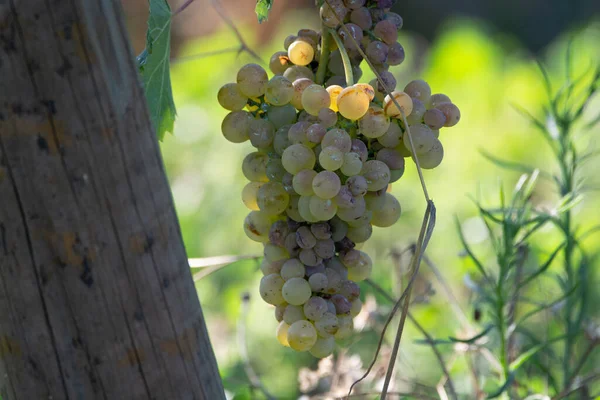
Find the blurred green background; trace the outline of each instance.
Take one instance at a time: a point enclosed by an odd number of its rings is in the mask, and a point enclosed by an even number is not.
[[[500,169],[480,155],[482,149],[498,157],[521,162],[556,173],[550,151],[536,131],[510,105],[517,104],[540,116],[547,97],[534,58],[539,57],[547,66],[556,86],[564,82],[566,43],[573,41],[573,74],[578,75],[600,62],[600,21],[572,27],[534,55],[513,35],[490,28],[486,21],[463,17],[445,20],[432,43],[409,31],[401,31],[400,42],[405,46],[407,57],[403,65],[391,68],[401,88],[412,79],[423,78],[429,82],[434,92],[447,94],[461,108],[462,120],[456,127],[443,129],[440,138],[445,146],[445,159],[439,168],[424,173],[429,192],[437,207],[437,225],[427,253],[448,282],[473,326],[480,330],[486,323],[473,321],[474,297],[466,282],[477,277],[473,265],[463,258],[454,220],[458,216],[468,241],[482,254],[489,253],[484,229],[470,196],[479,193],[485,205],[498,205],[498,187],[502,183],[509,192],[521,174]],[[238,42],[233,32],[224,25],[212,33],[180,43],[172,67],[173,91],[178,113],[174,135],[168,135],[161,146],[173,192],[189,257],[262,254],[262,245],[250,241],[243,232],[242,223],[248,211],[241,201],[240,193],[245,183],[241,168],[242,159],[251,149],[251,144],[230,144],[220,134],[220,122],[227,112],[216,101],[217,90],[224,84],[235,80],[237,69],[253,59],[244,53],[238,55],[234,52],[190,59],[185,57],[236,46]],[[298,372],[302,367],[315,368],[317,361],[307,354],[300,354],[279,345],[274,336],[276,325],[272,307],[262,302],[257,291],[261,273],[255,260],[237,262],[198,280],[197,287],[226,389],[232,394],[248,386],[238,343],[242,293],[251,293],[245,335],[252,365],[268,390],[277,398],[290,399],[299,397]],[[398,294],[398,285],[404,277],[391,258],[392,250],[405,248],[416,240],[425,208],[425,202],[414,165],[407,163],[406,174],[392,187],[403,208],[403,215],[395,226],[385,229],[377,228],[364,249],[375,260],[373,279],[391,293]],[[419,284],[423,301],[412,306],[412,314],[436,337],[466,337],[474,332],[464,332],[453,313],[442,288],[427,267],[423,266]],[[317,28],[316,12],[306,9],[285,13],[275,21],[268,42],[255,33],[257,22],[238,23],[241,34],[265,62],[274,51],[282,49],[284,38],[301,28]],[[406,330],[397,367],[401,380],[414,380],[434,387],[441,375],[430,349],[414,343],[421,337],[410,323]],[[363,367],[370,361],[376,346],[381,324],[374,323],[348,342],[348,354],[359,354]],[[598,191],[589,191],[575,210],[576,224],[584,230],[600,222]],[[449,367],[459,378],[455,383],[460,391],[469,391],[470,384],[461,355]],[[546,229],[535,238],[540,254],[551,251],[559,240],[551,229]],[[556,200],[549,183],[541,181],[535,195],[537,205],[551,207]],[[586,186],[598,188],[600,163],[594,159],[585,165]],[[597,147],[598,130],[581,136],[581,148]],[[587,109],[585,119],[591,121],[600,111],[600,98],[596,98]],[[375,296],[375,313],[386,315],[389,305]],[[592,251],[599,249],[600,239],[598,235],[589,237],[584,246]],[[536,287],[542,297],[552,298],[552,285]],[[361,82],[372,80],[372,73],[366,70]],[[442,352],[449,359],[453,350],[450,346]],[[431,284],[436,294],[427,295],[427,286]],[[370,290],[363,285],[363,301]]]

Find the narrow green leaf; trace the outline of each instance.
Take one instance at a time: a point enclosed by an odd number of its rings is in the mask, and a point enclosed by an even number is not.
[[[564,339],[567,335],[562,335],[552,339],[544,343],[538,344],[522,354],[510,364],[509,368],[511,373],[515,373],[517,369],[521,366],[530,358],[543,348],[553,343]]]
[[[259,24],[267,20],[268,19],[268,15],[270,11],[273,4],[273,0],[257,0],[255,10],[258,20]]]
[[[453,342],[464,343],[471,344],[488,334],[494,327],[494,325],[493,324],[489,324],[483,331],[476,335],[468,339],[462,339],[451,337],[449,337],[449,340]]]
[[[489,161],[501,168],[530,174],[534,172],[536,168],[520,163],[502,159],[494,156],[484,150],[480,150],[480,154]],[[543,171],[539,171],[540,176],[549,179],[551,178],[551,175]]]
[[[166,132],[173,132],[176,111],[172,93],[170,74],[170,48],[171,10],[166,0],[149,0],[150,11],[148,25],[146,49],[137,57],[138,65],[144,86],[145,94],[152,122],[159,140],[163,140]]]
[[[554,252],[550,255],[549,259],[535,272],[528,276],[519,286],[519,288],[525,287],[526,285],[532,281],[538,276],[546,271],[550,266],[554,259],[559,253],[561,250],[566,244],[566,242],[563,242],[560,246],[556,248]]]
[[[511,385],[514,380],[514,374],[510,372],[504,384],[496,391],[489,395],[488,395],[487,399],[493,399],[498,397]]]

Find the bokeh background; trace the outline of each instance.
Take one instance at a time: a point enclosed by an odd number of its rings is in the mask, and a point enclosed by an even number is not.
[[[487,206],[497,205],[499,184],[510,191],[521,174],[500,169],[480,155],[482,149],[499,157],[557,172],[550,151],[536,131],[510,105],[516,103],[540,117],[546,96],[535,58],[546,64],[556,87],[564,82],[566,45],[572,41],[574,76],[600,63],[600,2],[596,0],[486,0],[402,0],[392,10],[403,16],[405,24],[399,36],[408,56],[402,65],[391,68],[401,87],[417,77],[427,79],[435,92],[447,94],[461,108],[462,120],[456,127],[443,130],[441,138],[445,148],[445,159],[439,168],[424,173],[428,188],[437,208],[437,225],[427,253],[453,291],[471,326],[480,330],[486,321],[474,321],[475,299],[468,283],[478,277],[472,264],[463,257],[454,219],[458,217],[466,237],[479,253],[490,256],[485,230],[470,195],[478,194]],[[215,100],[219,87],[234,80],[238,69],[253,58],[231,51],[216,55],[205,54],[239,45],[235,35],[208,0],[196,0],[173,20],[172,85],[178,113],[174,135],[168,135],[161,146],[189,257],[262,254],[262,246],[247,239],[241,225],[247,212],[239,196],[245,181],[241,171],[242,158],[251,150],[250,144],[235,145],[224,140],[219,126],[226,113]],[[248,386],[239,338],[247,343],[249,360],[268,391],[280,399],[296,399],[310,384],[310,375],[305,368],[316,369],[317,361],[307,354],[298,354],[279,345],[274,337],[276,325],[272,307],[262,302],[256,290],[261,276],[257,261],[239,261],[196,281],[225,387],[231,395]],[[394,228],[376,229],[365,248],[375,261],[373,279],[396,296],[405,271],[391,256],[415,242],[426,205],[414,166],[407,164],[405,176],[392,188],[402,205],[404,214]],[[300,28],[318,28],[318,14],[311,2],[296,0],[276,0],[268,22],[257,24],[252,0],[224,0],[216,4],[226,12],[250,47],[265,61],[283,46],[283,39]],[[418,287],[419,301],[412,306],[412,314],[436,337],[466,337],[465,324],[458,319],[433,272],[424,265]],[[434,387],[441,375],[430,349],[416,343],[419,333],[409,323],[406,330],[397,367],[397,390],[409,388],[416,382]],[[391,306],[364,286],[362,298],[370,306],[363,317],[363,331],[346,344],[349,368],[358,371],[368,363],[374,353],[383,318]],[[148,6],[145,0],[123,0],[131,36],[136,52],[143,50]],[[576,224],[583,230],[600,222],[598,190],[590,190],[575,211]],[[450,347],[443,354],[452,360],[450,371],[464,377],[455,382],[459,390],[467,391],[470,383],[463,358]],[[551,228],[540,233],[535,242],[541,255],[552,250],[559,240]],[[537,204],[551,206],[557,200],[549,183],[541,181],[536,190]],[[600,188],[598,161],[586,163],[583,174],[590,189]],[[599,126],[580,138],[582,148],[598,148]],[[600,111],[600,99],[596,98],[587,109],[584,119],[591,121]],[[584,245],[594,253],[600,248],[600,237],[590,237]],[[540,284],[536,289],[541,295],[554,296],[550,288]],[[249,304],[243,307],[242,294],[250,293]],[[362,81],[367,82],[374,76],[366,70]],[[245,327],[240,328],[241,317],[247,318]],[[172,10],[181,4],[171,0]]]

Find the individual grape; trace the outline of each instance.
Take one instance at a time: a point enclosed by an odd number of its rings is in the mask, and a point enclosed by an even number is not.
[[[358,125],[360,133],[369,138],[377,138],[386,133],[390,125],[390,120],[381,107],[375,105],[371,105],[365,115],[358,121]]]
[[[271,56],[269,63],[269,67],[272,72],[276,75],[282,75],[285,71],[285,70],[291,66],[291,63],[287,55],[287,52],[283,51],[278,51]]]
[[[349,279],[355,282],[359,282],[365,280],[370,276],[372,269],[372,261],[370,257],[365,253],[359,250],[359,256],[358,261],[350,265],[346,265],[348,269],[348,279]]]
[[[447,127],[451,127],[455,125],[459,122],[460,118],[460,111],[457,106],[450,102],[442,103],[435,106],[438,110],[442,111],[446,119],[444,126]],[[432,127],[432,129],[440,129],[436,128]]]
[[[351,336],[354,328],[352,316],[348,315],[338,315],[338,329],[334,336],[335,340],[340,340],[348,338]]]
[[[424,102],[426,104],[428,109],[435,108],[439,105],[443,103],[451,103],[450,99],[447,95],[443,94],[433,94],[428,100]]]
[[[309,38],[315,43],[319,42],[320,36],[320,34],[316,31],[312,29],[301,29],[297,32],[299,37]]]
[[[370,160],[365,163],[361,172],[361,175],[364,176],[367,181],[368,190],[373,191],[379,190],[384,188],[388,185],[390,178],[390,172],[389,168],[386,164],[381,161],[375,160]]]
[[[437,130],[443,127],[446,122],[446,117],[444,113],[439,109],[435,108],[426,111],[423,116],[423,122],[433,130]]]
[[[362,169],[363,164],[360,157],[357,153],[350,152],[343,154],[343,162],[340,169],[343,174],[347,176],[351,176],[358,175]]]
[[[384,194],[386,193],[384,188],[381,190],[368,192],[364,197],[366,204],[366,208],[369,210],[374,210],[383,207],[385,200]]]
[[[340,294],[344,296],[346,298],[351,302],[352,302],[358,298],[360,294],[360,288],[356,283],[352,281],[346,280],[342,285],[342,289],[340,290]]]
[[[261,279],[259,291],[262,298],[266,303],[271,304],[276,306],[284,303],[285,301],[282,295],[282,289],[284,285],[284,282],[280,275],[276,274],[272,274],[265,276]]]
[[[353,203],[351,207],[342,208],[338,206],[338,210],[337,215],[341,220],[348,222],[358,218],[365,212],[366,206],[365,201],[363,197],[357,197],[353,199]]]
[[[404,158],[408,158],[412,156],[412,155],[411,151],[405,146],[410,144],[408,138],[407,138],[405,144],[404,139],[397,148],[400,152]]]
[[[375,226],[380,227],[388,227],[393,225],[399,218],[401,213],[401,209],[400,204],[396,198],[390,193],[384,193],[384,203],[382,207],[373,210],[373,215],[371,223]]]
[[[289,253],[282,247],[276,245],[272,243],[267,243],[264,248],[263,252],[265,259],[271,262],[276,262],[282,260],[287,260],[289,257]]]
[[[264,153],[258,152],[252,152],[247,155],[244,159],[242,165],[242,171],[244,175],[249,181],[258,182],[268,182],[268,179],[266,175],[266,166],[269,159],[268,155]]]
[[[290,347],[297,351],[307,351],[314,346],[317,340],[317,332],[313,324],[305,320],[299,320],[290,325],[287,334],[287,339]]]
[[[346,185],[350,191],[353,196],[364,196],[368,190],[368,186],[366,178],[360,175],[351,176],[347,181]],[[353,153],[348,153],[351,154]]]
[[[227,83],[219,89],[217,96],[218,101],[221,106],[226,109],[232,111],[237,111],[242,110],[246,105],[249,98],[241,92],[237,83]]]
[[[315,52],[311,44],[304,40],[296,40],[289,46],[288,51],[288,56],[292,63],[302,66],[308,65],[309,63],[313,61]]]
[[[339,112],[346,118],[352,120],[356,120],[362,118],[368,110],[370,101],[368,95],[363,91],[352,86],[341,91],[337,98],[337,104]]]
[[[317,240],[325,240],[331,238],[331,228],[329,224],[325,222],[321,222],[323,223],[312,224],[310,227],[311,231]]]
[[[413,109],[411,113],[407,118],[407,121],[409,125],[421,124],[423,120],[423,117],[426,111],[425,105],[418,99],[412,97]]]
[[[318,117],[307,113],[305,110],[303,110],[299,112],[298,117],[298,121],[309,122],[310,124],[314,124],[318,123]]]
[[[279,274],[281,270],[282,266],[285,261],[286,260],[270,261],[266,259],[263,259],[260,266],[261,271],[265,277],[266,276],[272,274]]]
[[[308,226],[300,226],[296,232],[296,240],[299,247],[303,249],[308,249],[312,248],[317,244],[317,240],[312,233]]]
[[[336,196],[340,189],[341,185],[340,178],[334,173],[330,171],[322,171],[317,174],[313,180],[312,185],[315,195],[323,199],[330,199]]]
[[[288,303],[292,305],[301,305],[305,303],[310,297],[312,292],[309,284],[306,280],[301,277],[292,277],[283,284],[281,291],[283,299]]]
[[[384,64],[387,60],[389,48],[388,45],[378,40],[372,40],[366,48],[365,53],[371,62],[378,64]]]
[[[322,5],[320,9],[320,15],[323,22],[327,27],[332,28],[336,28],[345,17],[348,11],[348,9],[340,2],[338,3],[330,2]]]
[[[369,11],[365,6],[360,8],[354,9],[351,13],[350,17],[350,21],[358,26],[364,30],[369,30],[372,25],[372,20],[371,15]]]
[[[283,316],[283,320],[286,324],[290,325],[297,321],[301,320],[305,320],[306,318],[303,311],[303,307],[301,306],[290,304],[286,306]]]
[[[339,94],[344,90],[341,86],[337,85],[331,85],[326,88],[326,90],[330,96],[330,103],[329,107],[332,111],[337,112],[338,110],[337,102],[338,100]]]
[[[385,148],[378,151],[376,156],[376,160],[382,161],[388,166],[390,170],[395,170],[404,169],[405,163],[404,158],[400,152],[400,151],[394,148]]]
[[[437,140],[434,135],[432,131],[428,126],[423,124],[412,126],[410,128],[410,138],[408,134],[403,137],[404,146],[410,151],[411,151],[410,139],[412,139],[412,143],[417,155],[423,154],[429,151],[433,146],[436,140]]]
[[[317,172],[311,169],[300,170],[294,177],[293,180],[293,187],[295,191],[299,194],[303,196],[309,196],[315,193],[312,188],[312,182],[314,178],[317,174]]]
[[[288,147],[292,144],[290,140],[288,135],[291,125],[286,125],[276,130],[273,142],[273,147],[276,153],[281,156],[287,147]]]
[[[345,222],[338,218],[333,218],[330,222],[332,234],[331,238],[336,242],[342,240],[345,236],[348,230],[348,226]]]
[[[353,300],[351,303],[350,315],[354,318],[361,312],[362,308],[362,304],[361,300],[357,298],[358,299]]]
[[[396,121],[392,120],[388,129],[382,136],[378,137],[378,142],[384,146],[392,148],[397,146],[401,143],[402,135],[402,131],[400,127]]]
[[[288,252],[290,255],[290,257],[296,257],[298,256],[301,249],[300,248],[297,244],[295,232],[290,232],[286,237],[284,243],[284,247]]]
[[[325,338],[330,337],[336,333],[338,329],[338,317],[332,312],[327,311],[319,320],[315,322],[315,327],[317,332],[320,337]]]
[[[284,212],[288,206],[289,200],[289,195],[285,190],[281,183],[272,181],[264,184],[258,189],[257,196],[257,203],[261,211],[269,215],[273,215],[274,216]]]
[[[314,144],[310,142],[307,137],[306,132],[311,123],[307,121],[299,121],[291,126],[288,132],[288,138],[292,144],[296,144],[300,143],[308,147],[314,146]]]
[[[343,295],[339,294],[334,294],[330,299],[330,300],[334,305],[336,309],[336,314],[344,314],[349,313],[349,312],[351,308],[351,304]]]
[[[415,98],[426,104],[430,100],[431,94],[431,89],[429,85],[423,80],[418,79],[410,82],[404,87],[404,92],[410,96],[410,97]]]
[[[397,29],[400,30],[403,26],[403,19],[399,14],[392,12],[387,12],[385,13],[384,18],[385,20],[389,20],[393,22]]]
[[[309,86],[314,84],[313,80],[308,78],[301,77],[293,81],[292,86],[293,84],[294,92],[292,98],[290,102],[295,108],[299,110],[303,110],[302,101],[302,94],[305,89]]]
[[[224,138],[233,143],[241,143],[249,139],[249,130],[250,124],[253,119],[251,114],[245,111],[232,111],[224,119],[221,126],[221,130]]]
[[[247,216],[244,221],[244,230],[247,236],[251,239],[255,241],[264,243],[268,242],[268,235],[271,223],[271,217],[267,214],[261,211],[251,211]]]
[[[363,163],[367,160],[368,156],[368,150],[366,145],[362,140],[358,139],[352,139],[351,142],[351,147],[350,151],[359,155],[361,160]]]
[[[292,82],[294,82],[299,79],[305,78],[314,81],[315,77],[313,71],[309,68],[305,66],[294,65],[285,70],[283,76]]]
[[[278,246],[284,247],[285,238],[290,231],[287,222],[283,221],[275,221],[271,226],[269,232],[269,241],[274,244]]]
[[[320,263],[314,266],[306,266],[306,276],[310,278],[311,277],[315,274],[321,273],[325,274],[325,267],[323,263]]]
[[[265,92],[268,79],[267,72],[258,64],[251,63],[245,65],[238,71],[237,78],[238,89],[247,97],[257,97],[262,96]]]
[[[311,214],[315,216],[319,220],[325,221],[330,219],[335,215],[337,211],[337,207],[334,202],[330,199],[323,199],[319,197],[315,196],[311,196],[309,206]]]
[[[328,131],[321,141],[322,149],[331,146],[336,147],[344,153],[349,152],[352,146],[352,140],[347,132],[339,128],[335,128]]]
[[[375,23],[380,21],[384,19],[385,15],[385,10],[382,9],[377,7],[375,9],[375,7],[370,9],[371,14],[372,18]]]
[[[401,44],[396,42],[389,46],[389,49],[387,57],[387,63],[391,66],[396,66],[401,64],[405,59],[405,50]]]
[[[432,169],[438,166],[441,162],[443,158],[444,152],[442,144],[437,138],[432,147],[428,152],[418,155],[419,165],[424,169]]]
[[[268,120],[264,119],[254,119],[250,122],[249,129],[249,138],[252,145],[257,148],[268,148],[272,143],[274,138],[275,132],[275,128],[273,124]]]
[[[361,8],[365,5],[366,1],[367,0],[345,0],[344,3],[348,9],[349,8],[350,10],[354,10],[360,8]]]
[[[257,195],[258,189],[265,183],[261,182],[250,182],[245,185],[242,191],[242,200],[246,207],[252,210],[259,210],[257,202]]]
[[[390,45],[396,42],[398,37],[397,28],[395,24],[390,20],[384,20],[377,22],[372,32],[385,43]]]
[[[363,37],[363,29],[357,25],[353,23],[347,23],[343,26],[347,29],[345,29],[342,27],[339,28],[338,33],[340,37],[343,41],[344,47],[350,52],[356,49],[356,45],[362,41]]]
[[[294,89],[291,81],[284,77],[280,75],[276,75],[268,81],[265,91],[265,100],[266,102],[276,106],[282,106],[290,102],[292,98],[294,93]]]
[[[283,313],[284,313],[287,306],[288,305],[284,303],[284,304],[276,306],[275,309],[275,316],[277,321],[279,322],[283,321]]]
[[[281,182],[285,190],[290,196],[295,195],[297,195],[293,188],[293,175],[287,172],[286,171],[282,178]]]
[[[347,235],[349,239],[356,243],[362,243],[367,241],[371,237],[373,229],[371,224],[367,224],[354,227],[350,226]]]
[[[328,92],[322,86],[314,84],[309,86],[305,88],[302,94],[302,105],[304,109],[307,113],[312,115],[317,116],[319,112],[322,108],[328,108],[330,105],[330,96]]]
[[[323,259],[329,259],[335,255],[335,242],[331,239],[326,239],[324,240],[319,240],[314,247],[314,250],[317,255],[318,256]]]
[[[311,286],[311,290],[314,292],[321,292],[325,290],[328,284],[327,277],[324,273],[313,273],[309,278],[309,285]],[[309,317],[309,319],[314,319],[310,317]]]
[[[290,45],[298,39],[298,36],[294,35],[288,35],[284,40],[284,49],[287,51],[288,49]],[[287,54],[288,53],[286,51],[286,56]]]
[[[345,267],[337,256],[334,256],[327,261],[327,268],[333,270],[338,273],[342,282],[342,284],[340,287],[340,291],[343,286],[344,282],[348,281],[347,280],[347,268]]]
[[[295,108],[291,104],[287,104],[283,106],[273,106],[269,107],[267,114],[268,118],[277,130],[287,125],[290,125],[296,122],[297,117]]]
[[[379,72],[380,77],[383,82],[383,84],[377,80],[377,89],[379,92],[386,93],[389,91],[393,91],[396,87],[397,82],[394,76],[391,72],[385,70]],[[389,52],[388,55],[389,58]]]
[[[305,268],[303,264],[296,258],[292,258],[284,262],[281,268],[280,273],[281,277],[286,281],[287,281],[293,278],[303,278],[305,274]]]
[[[336,125],[337,121],[337,113],[331,109],[331,104],[329,108],[324,108],[319,111],[318,117],[319,121],[319,125],[325,128],[325,129],[330,128]],[[331,96],[331,92],[327,91],[330,93],[331,101],[333,104],[333,97]]]
[[[391,94],[386,96],[384,102],[384,110],[387,115],[391,117],[398,118],[402,119],[402,111],[404,114],[407,118],[411,113],[413,108],[413,104],[412,100],[410,96],[404,92],[398,91],[393,91]],[[398,105],[397,107],[396,102]]]
[[[313,267],[315,267],[322,263],[322,259],[316,255],[316,254],[313,249],[302,249],[300,252],[299,257],[300,261],[308,267],[308,266]]]
[[[334,171],[340,168],[344,161],[344,154],[337,147],[329,146],[324,148],[319,155],[319,163],[325,170]]]
[[[301,144],[293,144],[284,150],[281,160],[286,171],[292,174],[296,174],[304,169],[312,169],[317,161],[314,152],[309,148]]]
[[[283,321],[280,321],[280,323],[277,328],[276,331],[276,337],[280,344],[286,347],[290,347],[287,338],[287,334],[290,326]]]
[[[350,191],[346,184],[340,187],[340,190],[334,199],[335,203],[341,208],[350,208],[354,207],[356,200]]]
[[[328,280],[328,285],[326,289],[325,288],[325,293],[332,294],[338,293],[341,289],[342,285],[342,277],[338,272],[330,268],[325,269],[325,274]]]
[[[354,87],[364,92],[368,96],[370,100],[373,100],[375,95],[375,91],[373,87],[369,84],[365,83],[358,83],[354,85]]]
[[[301,196],[298,202],[298,211],[303,219],[308,222],[317,222],[320,220],[315,216],[313,215],[310,209],[310,201],[312,197],[313,196]]]
[[[317,321],[322,318],[327,311],[327,301],[320,297],[312,296],[303,306],[303,311],[306,318],[313,321]],[[322,273],[318,275],[323,275]]]
[[[320,143],[327,132],[326,128],[320,124],[311,124],[306,130],[306,137],[310,143],[315,145]],[[326,110],[330,110],[325,108],[320,111]]]
[[[328,338],[317,338],[317,340],[311,349],[309,349],[309,353],[313,356],[317,358],[323,358],[327,357],[332,354],[335,349],[335,337],[330,337]]]
[[[397,181],[403,176],[405,170],[403,167],[402,169],[394,170],[390,170],[391,175],[390,184]]]

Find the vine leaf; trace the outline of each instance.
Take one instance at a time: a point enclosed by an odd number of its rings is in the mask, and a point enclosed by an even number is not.
[[[138,67],[143,81],[145,94],[151,118],[159,140],[163,140],[166,132],[173,132],[176,113],[172,92],[169,63],[170,57],[170,34],[172,13],[166,0],[149,0],[150,9],[146,39],[146,48],[137,58]]]
[[[257,0],[255,10],[258,20],[259,24],[267,20],[268,19],[268,15],[270,11],[273,4],[273,0]]]

